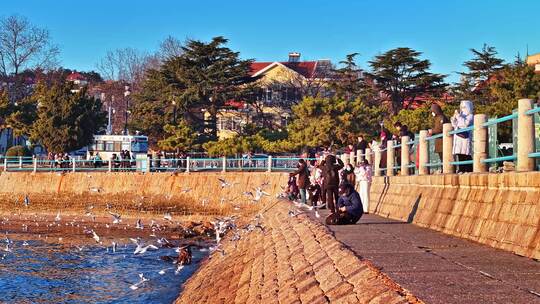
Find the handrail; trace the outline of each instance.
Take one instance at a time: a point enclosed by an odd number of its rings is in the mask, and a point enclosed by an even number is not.
[[[517,118],[517,113],[514,113],[509,115],[494,119],[491,119],[481,125],[484,127],[487,127],[492,125],[504,122]]]
[[[538,113],[540,113],[540,107],[536,107],[532,109],[525,112],[526,115],[532,115]]]
[[[470,126],[464,128],[461,128],[447,132],[451,135],[467,132],[473,131],[474,129],[474,125]]]
[[[432,136],[426,137],[426,141],[430,141],[433,140],[440,138],[444,137],[443,136],[443,134],[441,133],[433,135]]]
[[[511,160],[515,160],[517,159],[517,155],[514,154],[514,155],[498,157],[493,158],[489,158],[481,160],[482,163],[488,163],[504,161]]]

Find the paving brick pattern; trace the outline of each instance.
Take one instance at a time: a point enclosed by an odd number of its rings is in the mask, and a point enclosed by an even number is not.
[[[513,172],[501,174],[466,174],[458,175],[452,174],[436,175],[380,177],[374,178],[371,190],[371,198],[370,211],[385,217],[413,223],[420,226],[440,231],[455,236],[465,238],[531,258],[540,259],[540,172]]]
[[[203,264],[198,271],[185,285],[180,297],[175,303],[357,303],[382,303],[386,304],[403,303],[422,303],[413,296],[375,268],[369,262],[361,260],[352,252],[335,239],[326,227],[303,214],[294,217],[288,216],[289,204],[280,200],[267,209],[262,211],[263,217],[264,232],[257,229],[249,233],[243,233],[241,239],[235,242],[226,239],[223,243],[224,255],[220,252],[215,252]]]

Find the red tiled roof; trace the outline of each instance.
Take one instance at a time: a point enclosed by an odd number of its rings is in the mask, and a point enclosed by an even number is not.
[[[305,77],[309,78],[314,77],[317,63],[316,61],[304,61],[302,62],[278,62],[281,64],[297,72]],[[274,63],[275,62],[253,62],[251,65],[251,75],[253,75],[265,68]]]
[[[69,81],[82,80],[86,80],[86,78],[84,76],[77,72],[72,72],[71,74],[67,76],[67,80]]]

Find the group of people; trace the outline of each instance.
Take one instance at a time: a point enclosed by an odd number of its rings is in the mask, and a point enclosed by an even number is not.
[[[472,126],[474,122],[473,105],[471,101],[465,100],[460,103],[459,110],[456,110],[450,119],[444,114],[442,109],[439,105],[434,103],[431,107],[432,123],[432,127],[428,131],[428,136],[434,136],[443,132],[443,125],[449,122],[456,131]],[[455,161],[463,162],[472,160],[472,131],[468,130],[457,133],[453,135],[453,141],[452,152]],[[402,136],[408,136],[411,142],[416,138],[413,132],[409,131],[408,127],[398,121],[394,125],[394,129],[398,132],[390,136],[390,133],[382,124],[380,133],[379,142],[372,143],[372,147],[381,150],[386,149],[388,140],[394,140],[396,145],[400,145]],[[433,139],[434,151],[442,162],[443,142],[442,138]],[[468,163],[456,165],[456,173],[472,172],[472,164]],[[419,157],[418,151],[411,150],[411,161],[415,162],[418,169]],[[387,167],[387,158],[386,153],[382,153],[379,168],[384,169]],[[397,165],[401,165],[401,149],[397,148],[395,151]]]
[[[70,165],[70,161],[71,159],[68,153],[56,153],[49,152],[47,156],[47,161],[48,159],[51,168],[68,168]]]
[[[330,213],[326,220],[328,224],[353,224],[357,222],[363,214],[368,212],[369,204],[369,188],[371,183],[372,171],[371,166],[366,159],[361,159],[356,166],[350,163],[345,165],[342,160],[330,153],[325,153],[316,160],[307,161],[300,159],[296,170],[290,174],[287,192],[290,200],[298,198],[301,203],[329,209]]]

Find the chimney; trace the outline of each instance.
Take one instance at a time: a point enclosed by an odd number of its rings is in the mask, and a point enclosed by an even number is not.
[[[289,60],[287,61],[292,62],[299,62],[300,57],[300,53],[296,52],[291,52],[287,55],[289,56]]]

